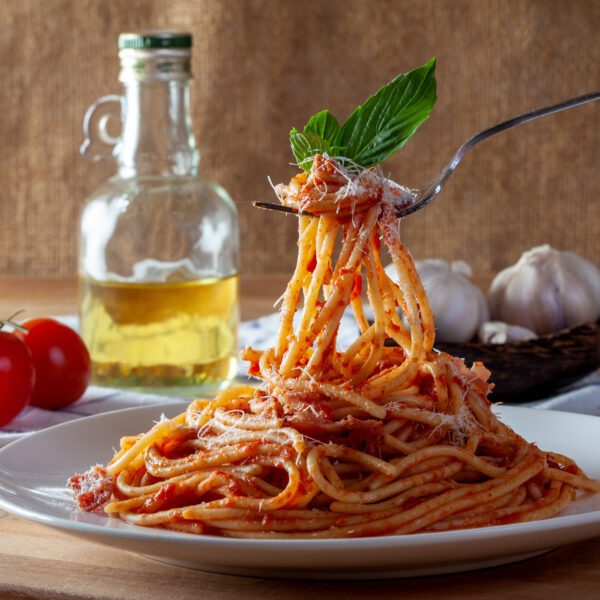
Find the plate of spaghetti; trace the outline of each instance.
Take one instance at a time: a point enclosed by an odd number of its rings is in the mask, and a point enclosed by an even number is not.
[[[59,426],[10,445],[0,452],[0,507],[99,541],[186,566],[232,573],[373,577],[447,572],[493,565],[531,556],[558,545],[600,535],[600,440],[600,418],[507,407],[492,409],[488,369],[434,349],[435,323],[411,256],[401,241],[395,211],[411,200],[410,191],[390,181],[375,163],[407,140],[402,125],[415,132],[414,113],[427,117],[423,98],[430,97],[433,62],[382,87],[385,107],[401,101],[410,104],[392,133],[379,131],[380,146],[372,147],[373,134],[361,135],[377,115],[379,128],[386,122],[370,97],[341,127],[327,110],[311,118],[303,134],[292,129],[292,146],[302,172],[274,189],[281,203],[298,211],[298,260],[282,299],[279,333],[272,348],[243,351],[260,386],[235,386],[210,399],[199,399],[173,413],[172,405],[161,415],[156,406],[107,414]],[[343,351],[335,341],[344,312],[352,310],[357,326],[357,339]],[[398,270],[396,283],[387,276],[380,260],[385,247]],[[370,304],[372,323],[365,318],[364,302]]]

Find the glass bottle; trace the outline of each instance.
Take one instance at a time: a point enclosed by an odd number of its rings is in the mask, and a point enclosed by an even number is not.
[[[93,161],[109,156],[115,157],[119,171],[89,197],[82,213],[80,242],[81,332],[92,356],[95,384],[134,388],[176,395],[211,394],[227,386],[237,371],[238,281],[237,277],[238,229],[236,207],[224,188],[197,175],[199,158],[189,112],[191,34],[168,32],[144,32],[119,36],[121,68],[119,80],[124,84],[124,95],[99,98],[87,111],[84,122],[85,139],[81,154]],[[109,129],[113,121],[121,118],[121,135],[114,137]]]

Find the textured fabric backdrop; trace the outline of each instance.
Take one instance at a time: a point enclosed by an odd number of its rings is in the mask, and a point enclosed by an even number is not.
[[[425,184],[469,135],[499,120],[600,87],[600,2],[596,0],[336,0],[328,1],[258,0],[1,0],[0,5],[0,274],[67,277],[76,273],[77,215],[86,196],[115,170],[111,163],[89,164],[79,156],[84,110],[98,96],[119,91],[116,41],[119,32],[144,28],[184,28],[194,33],[193,121],[202,154],[201,171],[228,187],[239,208],[243,243],[242,270],[246,273],[290,270],[295,258],[295,219],[267,214],[250,206],[252,199],[274,199],[266,176],[279,183],[293,174],[287,136],[291,126],[302,126],[309,115],[327,106],[341,119],[385,81],[437,55],[439,100],[431,118],[408,145],[386,164],[395,180],[414,187]],[[581,253],[600,263],[600,106],[598,102],[509,132],[489,141],[467,158],[436,203],[403,223],[404,238],[417,257],[441,257],[469,260],[477,271],[497,270],[514,261],[524,249],[545,242]]]

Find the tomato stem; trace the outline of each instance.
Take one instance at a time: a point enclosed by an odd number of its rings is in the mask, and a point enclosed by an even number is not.
[[[25,312],[24,309],[21,309],[5,320],[0,320],[0,331],[4,326],[9,325],[20,331],[26,335],[29,331],[24,327],[14,321],[15,318],[22,313]]]

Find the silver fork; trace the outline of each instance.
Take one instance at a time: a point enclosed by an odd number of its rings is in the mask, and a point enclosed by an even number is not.
[[[518,125],[577,106],[600,99],[600,91],[596,91],[553,105],[535,110],[499,123],[478,133],[470,138],[459,148],[450,161],[434,179],[423,189],[413,190],[413,200],[408,206],[400,208],[396,213],[398,218],[402,218],[419,210],[425,206],[439,194],[448,179],[456,169],[463,158],[472,148],[482,141],[494,135]],[[253,202],[254,206],[265,209],[289,213],[298,214],[297,210],[290,207],[264,202]],[[315,216],[311,213],[302,212],[305,216]]]

